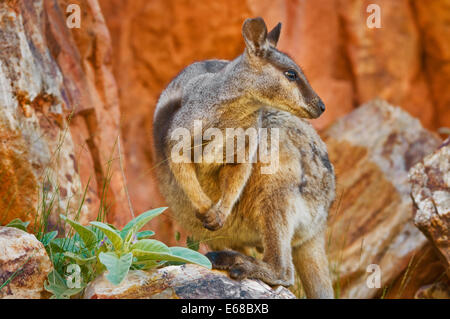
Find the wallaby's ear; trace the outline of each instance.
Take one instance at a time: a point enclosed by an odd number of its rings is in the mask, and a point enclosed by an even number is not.
[[[282,25],[280,21],[267,35],[267,40],[271,46],[276,47],[278,41],[280,36],[281,27]]]
[[[245,42],[248,49],[251,53],[255,53],[262,49],[266,46],[267,40],[266,42],[267,36],[267,30],[266,25],[264,21],[261,17],[258,17],[253,19],[246,19],[243,25],[242,31]]]

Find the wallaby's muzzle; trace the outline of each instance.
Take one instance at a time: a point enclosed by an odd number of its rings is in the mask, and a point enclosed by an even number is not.
[[[307,103],[307,112],[311,119],[315,119],[319,117],[325,110],[325,105],[321,99],[317,96],[312,100],[308,102]]]

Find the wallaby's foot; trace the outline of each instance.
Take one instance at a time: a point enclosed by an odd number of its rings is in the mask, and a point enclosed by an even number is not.
[[[206,257],[210,259],[211,262],[214,269],[228,270],[230,277],[237,280],[241,280],[250,277],[251,271],[253,267],[254,263],[254,258],[247,256],[235,251],[219,251],[217,252],[210,252],[206,254]]]
[[[271,266],[264,262],[238,252],[227,250],[223,250],[225,251],[210,252],[205,255],[211,262],[214,269],[228,270],[230,277],[237,280],[241,280],[246,278],[259,279],[270,285],[278,285],[289,286],[293,284],[293,278],[284,278],[287,276],[283,276],[281,271],[274,271]]]
[[[214,269],[226,270],[230,270],[233,266],[239,264],[240,260],[247,256],[244,255],[235,251],[231,251],[226,250],[228,251],[221,251],[209,252],[205,255],[211,262]]]
[[[223,207],[217,205],[213,205],[209,210],[203,213],[197,213],[197,218],[201,221],[202,221],[204,227],[209,230],[214,231],[220,229],[223,225],[228,214],[227,213]]]

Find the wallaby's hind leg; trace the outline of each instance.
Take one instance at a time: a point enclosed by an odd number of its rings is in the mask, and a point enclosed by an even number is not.
[[[213,268],[229,270],[229,273],[232,278],[240,280],[246,278],[259,279],[271,285],[278,285],[289,286],[293,284],[294,280],[294,267],[292,262],[291,247],[292,230],[288,229],[289,225],[277,223],[277,221],[272,219],[274,215],[261,213],[264,219],[262,227],[262,231],[264,254],[263,259],[259,260],[235,251],[226,250],[215,252],[211,252],[206,255],[212,262]],[[269,209],[276,209],[270,206]]]
[[[320,232],[316,236],[299,246],[293,248],[293,259],[296,270],[301,280],[304,289],[308,298],[317,298],[330,299],[334,298],[334,293],[328,267],[328,262],[325,250],[325,239],[324,232]]]

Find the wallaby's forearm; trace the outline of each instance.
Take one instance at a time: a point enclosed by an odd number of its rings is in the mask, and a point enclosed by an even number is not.
[[[221,194],[219,205],[224,213],[226,218],[239,198],[251,174],[253,165],[253,160],[256,155],[257,149],[257,143],[248,143],[244,148],[235,150],[241,152],[245,155],[248,151],[248,158],[241,163],[228,163],[221,168],[219,175],[219,179]]]
[[[220,172],[220,187],[222,195],[220,201],[220,205],[229,213],[239,198],[251,174],[252,168],[252,163],[242,163],[240,164],[229,164],[223,167]]]
[[[229,213],[241,194],[251,173],[252,167],[252,163],[242,163],[240,164],[229,164],[224,166],[220,172],[220,188],[222,193],[219,204],[223,210]],[[204,192],[197,178],[194,165],[193,163],[175,163],[171,162],[171,168],[174,176],[194,207],[201,214],[206,212],[213,204],[210,198]]]
[[[170,160],[170,166],[173,174],[179,185],[183,190],[191,202],[194,207],[200,214],[204,213],[209,210],[213,203],[209,197],[205,194],[197,178],[194,163],[175,163]]]

